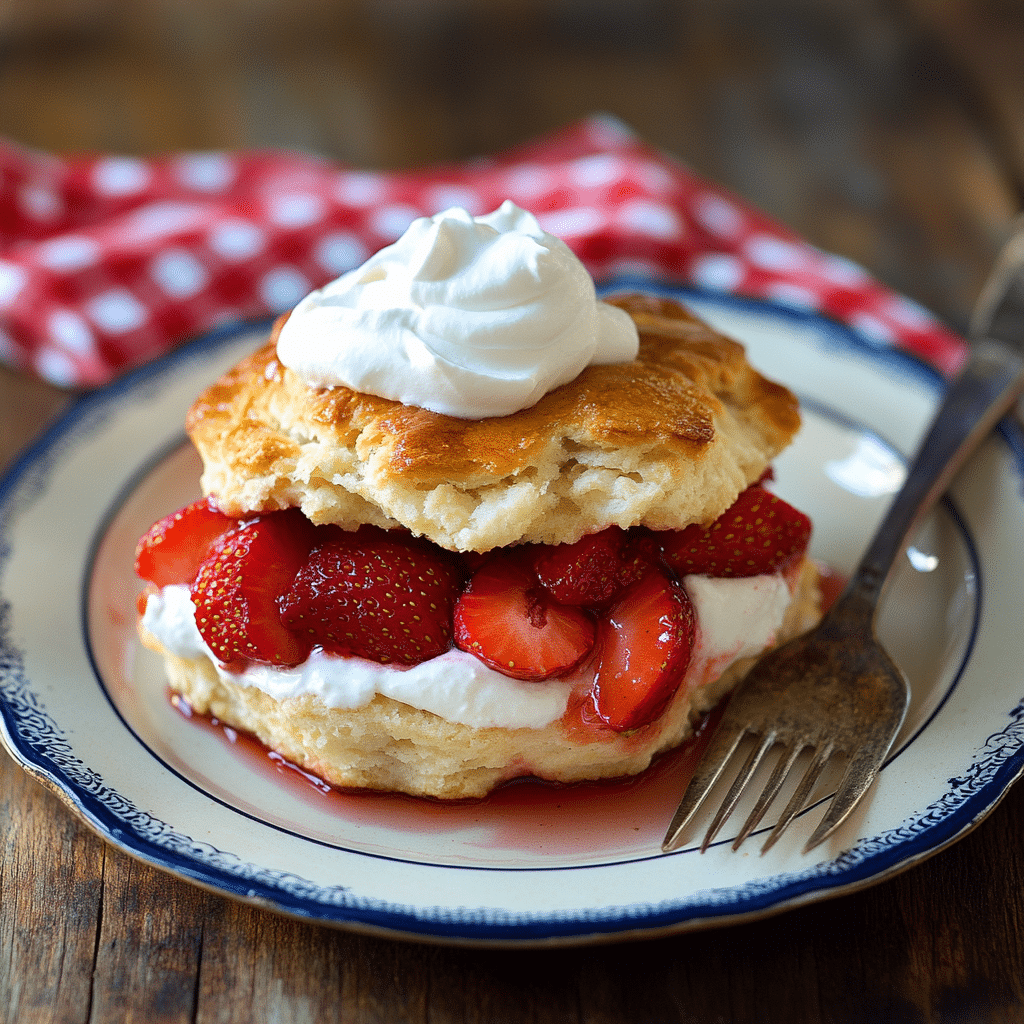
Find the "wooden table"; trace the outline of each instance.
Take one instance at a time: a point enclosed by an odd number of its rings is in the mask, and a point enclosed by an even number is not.
[[[367,167],[402,166],[493,151],[602,108],[617,114],[652,141],[791,225],[820,247],[848,256],[960,329],[1024,191],[1024,8],[1014,0],[851,0],[829,6],[730,0],[716,4],[538,2],[402,4],[382,1],[323,6],[308,0],[280,7],[151,5],[131,16],[113,4],[48,6],[49,26],[34,24],[24,4],[0,28],[0,133],[41,148],[132,152],[273,144],[308,146]],[[639,943],[541,952],[463,949],[395,942],[302,924],[214,895],[130,859],[94,836],[54,797],[0,754],[0,1020],[12,1022],[442,1022],[465,1021],[707,1022],[1024,1021],[1024,787],[1016,786],[975,832],[918,867],[867,890],[757,922]],[[61,411],[69,395],[0,369],[0,467]]]

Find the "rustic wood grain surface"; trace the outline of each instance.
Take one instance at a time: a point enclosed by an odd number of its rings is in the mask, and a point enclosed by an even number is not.
[[[579,0],[276,2],[10,2],[0,13],[0,133],[41,149],[149,153],[166,150],[281,145],[309,148],[367,167],[401,167],[492,152],[601,109],[616,114],[657,145],[794,227],[815,244],[849,257],[961,330],[991,260],[1024,198],[1024,7],[1016,0],[849,0],[766,4],[744,0]],[[1024,1022],[1024,787],[1019,786],[966,838],[910,871],[863,891],[750,924],[636,943],[541,952],[458,949],[391,941],[311,926],[232,902],[136,862],[100,841],[52,794],[0,754],[0,1022],[386,1022],[652,1022]],[[0,468],[60,413],[72,396],[0,369]]]

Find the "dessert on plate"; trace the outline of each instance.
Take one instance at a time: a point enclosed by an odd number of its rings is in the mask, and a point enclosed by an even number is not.
[[[818,614],[817,576],[807,555],[810,521],[771,492],[771,465],[800,426],[796,399],[751,368],[742,349],[671,299],[632,293],[601,301],[580,261],[528,213],[509,203],[481,218],[456,209],[414,222],[402,239],[304,300],[275,324],[268,342],[197,397],[186,427],[203,460],[203,498],[161,520],[139,541],[136,569],[148,585],[141,599],[140,636],[163,657],[171,689],[195,709],[247,733],[332,784],[446,798],[478,797],[519,775],[566,782],[636,775],[657,755],[678,745],[764,650],[812,625]]]

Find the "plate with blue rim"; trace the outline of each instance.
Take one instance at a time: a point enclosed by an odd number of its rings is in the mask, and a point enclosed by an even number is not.
[[[1019,629],[1018,602],[1024,568],[1024,434],[1011,420],[1001,424],[956,479],[949,494],[921,526],[892,575],[879,616],[879,635],[911,679],[913,698],[905,727],[869,796],[833,838],[807,855],[801,850],[828,797],[828,782],[779,843],[762,857],[757,834],[737,853],[729,849],[740,815],[702,855],[697,834],[669,855],[659,845],[685,781],[691,748],[664,757],[638,779],[565,788],[529,782],[506,786],[484,801],[447,804],[391,795],[335,792],[233,732],[190,717],[170,701],[159,661],[136,640],[135,542],[153,521],[199,495],[199,463],[183,432],[184,413],[202,388],[267,337],[268,323],[216,331],[84,398],[16,462],[0,485],[0,726],[9,754],[115,848],[226,896],[294,917],[368,933],[443,943],[518,946],[583,943],[653,936],[759,917],[862,888],[909,868],[960,838],[991,811],[1024,767],[1024,630]],[[943,389],[941,376],[911,355],[888,349],[806,309],[649,282],[619,281],[607,290],[641,287],[678,297],[745,346],[755,367],[792,388],[801,400],[804,423],[794,444],[776,461],[774,489],[813,519],[812,556],[839,576],[851,570],[894,493]]]

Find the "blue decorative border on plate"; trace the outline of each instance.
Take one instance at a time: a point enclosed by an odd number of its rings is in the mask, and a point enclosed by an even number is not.
[[[964,776],[952,779],[944,796],[891,831],[862,841],[836,859],[802,872],[778,875],[740,886],[704,890],[686,899],[647,905],[611,906],[557,914],[521,914],[443,907],[418,909],[354,895],[343,885],[325,887],[295,875],[268,869],[183,835],[125,800],[77,757],[58,723],[51,718],[25,674],[23,653],[16,648],[10,628],[11,601],[0,593],[0,717],[9,751],[33,774],[46,781],[106,839],[143,860],[221,892],[300,917],[395,935],[513,944],[574,940],[670,930],[767,913],[824,893],[847,891],[881,878],[936,852],[975,825],[998,801],[1007,787],[1024,772],[1024,702],[1009,710],[1006,728],[992,734]],[[44,491],[54,466],[71,447],[101,428],[122,396],[156,386],[161,378],[261,325],[247,325],[220,330],[130,374],[106,388],[80,400],[18,460],[0,484],[0,571],[11,555],[10,534],[15,519]],[[694,289],[663,286],[663,292],[734,307],[812,327],[846,353],[857,353],[938,388],[942,378],[914,356],[869,344],[851,330],[808,311]],[[1024,435],[1009,421],[999,429],[1024,480]],[[603,290],[617,290],[641,283],[620,278]]]

